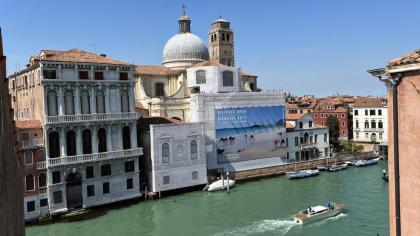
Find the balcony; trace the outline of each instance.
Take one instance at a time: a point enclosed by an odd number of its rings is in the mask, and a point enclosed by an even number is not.
[[[315,148],[317,147],[317,143],[311,142],[313,143],[307,142],[309,143],[301,143],[300,145],[301,149]]]
[[[357,132],[384,132],[384,128],[354,128],[354,131]]]
[[[30,140],[26,140],[20,141],[20,147],[22,150],[27,149],[42,147],[44,147],[44,139],[32,139]]]
[[[129,78],[129,80],[92,80],[91,78],[88,80],[83,80],[79,79],[75,80],[55,79],[44,79],[40,81],[42,85],[57,85],[61,86],[68,85],[87,85],[91,84],[98,85],[106,85],[104,86],[113,85],[118,85],[116,84],[124,85],[128,85],[136,83],[134,78]]]
[[[47,125],[68,125],[82,123],[94,123],[98,122],[103,123],[111,123],[121,121],[131,121],[139,119],[139,114],[136,112],[131,112],[129,113],[109,113],[87,114],[70,115],[56,116],[47,116],[45,121]]]
[[[39,194],[43,194],[47,193],[47,187],[40,187],[39,190]]]
[[[42,161],[44,162],[38,162],[36,163],[37,167],[37,171],[38,170],[46,169],[46,161]]]
[[[122,150],[106,152],[101,153],[87,154],[73,156],[56,158],[52,158],[48,160],[48,167],[53,167],[65,165],[70,164],[76,164],[88,162],[107,160],[116,159],[120,158],[131,157],[143,155],[143,148],[136,148],[132,149]]]

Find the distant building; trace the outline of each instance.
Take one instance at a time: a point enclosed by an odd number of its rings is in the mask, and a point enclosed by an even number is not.
[[[419,157],[420,131],[420,88],[420,49],[390,61],[386,67],[369,71],[369,73],[377,77],[387,85],[388,99],[389,134],[388,138],[389,144],[388,162],[389,176],[389,204],[390,236],[411,235],[419,235],[420,221],[414,219],[420,219],[420,186],[419,182],[420,176],[420,161]]]
[[[199,123],[187,123],[163,117],[146,117],[139,119],[141,142],[144,149],[144,155],[145,169],[147,180],[148,191],[157,192],[173,190],[207,184],[207,173],[205,143],[204,128],[203,124]]]
[[[290,114],[286,116],[287,137],[288,155],[288,161],[305,161],[320,158],[324,158],[330,156],[329,137],[329,132],[328,127],[323,125],[315,124],[313,117],[309,114]]]
[[[287,102],[286,105],[287,114],[310,114],[312,113],[315,106],[315,103],[305,102]]]
[[[357,97],[353,106],[353,140],[363,145],[364,147],[364,151],[373,151],[371,150],[379,151],[381,155],[386,155],[388,146],[388,116],[387,101],[386,99],[366,97]]]
[[[349,118],[349,113],[348,109],[342,102],[336,101],[332,99],[325,99],[318,102],[314,109],[312,113],[312,117],[314,118],[315,124],[325,126],[327,119],[330,115],[337,117],[339,125],[339,139],[343,140],[347,140],[349,137],[349,133],[350,129],[349,124],[350,123]]]
[[[33,169],[44,168],[39,162],[46,161],[48,208],[51,215],[58,214],[79,208],[84,208],[140,197],[138,160],[142,152],[137,143],[137,120],[139,116],[135,109],[134,90],[134,66],[109,58],[105,55],[98,55],[77,49],[67,51],[49,50],[42,50],[38,56],[31,57],[27,68],[10,76],[9,81],[9,92],[12,98],[12,105],[15,111],[15,120],[24,124],[34,120],[39,121],[42,126],[28,131],[20,129],[22,149],[27,145],[39,144],[41,137],[44,141],[45,157],[42,157],[42,150],[22,150],[24,159],[27,184],[26,189],[26,213],[34,216],[32,202],[35,201],[35,212],[38,208],[38,199],[28,199],[32,192],[45,194],[43,174]],[[29,164],[32,155],[38,163]],[[42,206],[39,202],[40,208],[44,207],[44,195],[42,195]],[[32,186],[38,182],[42,184],[37,188]],[[42,128],[42,136],[38,131]],[[37,176],[32,175],[34,170]]]

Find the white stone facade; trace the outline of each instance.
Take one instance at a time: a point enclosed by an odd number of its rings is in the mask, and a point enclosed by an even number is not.
[[[142,132],[145,150],[146,165],[148,170],[147,175],[149,191],[156,192],[172,190],[194,186],[207,184],[207,174],[204,129],[203,123],[185,123],[183,124],[166,124],[150,125],[150,132]]]
[[[388,144],[388,111],[387,106],[383,106],[373,107],[353,107],[353,140],[357,142],[370,143],[374,142],[381,144]]]
[[[328,157],[330,155],[329,138],[329,129],[325,127],[320,128],[314,121],[309,113],[294,121],[286,121],[295,128],[288,128],[287,132],[288,156],[288,161],[303,161],[315,159]]]
[[[187,68],[188,88],[199,88],[199,93],[222,93],[240,91],[242,90],[241,80],[239,70],[240,69],[236,67],[220,66],[204,66],[200,67],[196,66],[198,67]]]
[[[47,194],[37,194],[39,195],[28,196],[24,198],[24,203],[25,221],[29,221],[38,219],[41,216],[48,213],[49,212],[48,203],[48,198]]]

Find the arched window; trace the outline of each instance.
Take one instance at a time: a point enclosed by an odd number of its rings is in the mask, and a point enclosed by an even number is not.
[[[163,97],[164,95],[164,84],[162,83],[155,83],[155,96],[158,97]]]
[[[25,187],[26,191],[31,191],[35,189],[34,180],[34,179],[33,175],[27,175],[25,178]]]
[[[233,80],[233,72],[231,71],[223,71],[223,86],[232,86],[234,85]]]
[[[41,162],[46,160],[44,151],[40,149],[36,151],[35,156],[35,161],[37,162]]]
[[[217,34],[214,34],[214,39],[216,42],[217,38]]]
[[[211,35],[211,42],[215,41],[214,40],[213,35]]]
[[[99,90],[97,91],[96,92],[96,103],[97,113],[105,113],[105,102],[104,95],[103,91]]]
[[[32,151],[27,151],[24,153],[24,157],[25,165],[33,164],[33,155]]]
[[[52,132],[48,134],[49,154],[49,158],[55,158],[60,156],[60,147],[59,134],[56,132]]]
[[[128,127],[123,127],[122,131],[123,139],[123,149],[130,149],[131,147],[130,132],[130,128]]]
[[[365,121],[365,126],[364,124],[365,128],[369,128],[369,122],[367,121]]]
[[[381,120],[378,122],[378,128],[382,129],[383,128],[383,124]]]
[[[47,183],[46,178],[46,174],[44,173],[40,173],[38,176],[38,184],[39,188],[46,187]]]
[[[226,36],[227,36],[227,41],[230,41],[230,34],[228,32]]]
[[[106,152],[107,150],[106,134],[106,130],[103,128],[102,128],[98,130],[98,152]]]
[[[359,121],[357,120],[355,121],[355,125],[356,127],[354,128],[359,128]]]
[[[376,128],[376,122],[377,121],[373,120],[371,122],[371,128]]]
[[[190,143],[190,149],[191,159],[197,159],[197,142],[196,140],[192,140]]]
[[[81,95],[81,113],[84,114],[89,114],[90,112],[90,107],[89,92],[86,90],[82,90]]]
[[[76,155],[76,135],[74,131],[72,130],[71,130],[66,133],[66,140],[67,152],[67,156],[72,156]]]
[[[83,154],[91,154],[92,152],[92,140],[91,131],[89,129],[85,129],[82,133],[83,147]]]
[[[49,90],[47,99],[48,103],[48,115],[51,116],[56,116],[58,115],[57,100],[57,93],[54,91],[50,91]]]
[[[304,143],[307,144],[309,140],[309,136],[308,133],[305,133],[304,136]]]
[[[121,95],[121,112],[129,112],[129,96],[127,91],[126,90],[122,90]]]
[[[225,35],[226,34],[222,33],[222,41],[225,41]]]
[[[199,70],[197,71],[196,72],[196,84],[205,84],[206,82],[206,72],[203,70]]]
[[[162,163],[169,163],[169,144],[167,143],[163,143],[162,146]]]
[[[65,114],[68,115],[74,115],[74,101],[73,92],[71,91],[66,91],[65,94]]]

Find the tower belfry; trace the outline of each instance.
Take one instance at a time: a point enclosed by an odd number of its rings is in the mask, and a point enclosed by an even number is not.
[[[209,33],[209,47],[210,57],[211,61],[213,61],[229,66],[235,66],[234,51],[234,38],[233,31],[230,27],[230,22],[223,19],[220,15],[220,18],[211,24],[211,29]]]
[[[181,16],[180,16],[178,20],[179,26],[179,32],[182,33],[190,33],[191,31],[190,27],[191,21],[189,17],[189,16],[186,15],[186,7],[184,3],[181,7],[183,8],[183,12]]]

